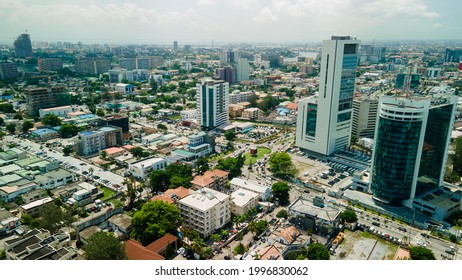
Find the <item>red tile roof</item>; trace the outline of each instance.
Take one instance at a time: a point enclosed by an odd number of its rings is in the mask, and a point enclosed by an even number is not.
[[[187,196],[189,195],[189,189],[188,189],[184,187],[177,187],[179,188],[172,189],[168,189],[165,193],[161,195],[157,195],[151,198],[152,201],[159,200],[172,204],[174,203],[174,200],[172,198],[174,195],[178,197],[178,200],[182,199]]]
[[[125,249],[127,256],[129,260],[162,260],[166,259],[158,253],[163,249],[169,244],[176,242],[178,238],[170,234],[167,234],[145,247],[135,240],[131,239],[125,243]]]

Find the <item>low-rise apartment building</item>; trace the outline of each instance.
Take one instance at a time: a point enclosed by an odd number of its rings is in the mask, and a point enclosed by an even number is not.
[[[178,201],[179,208],[185,225],[199,232],[200,235],[205,238],[211,235],[215,231],[221,228],[231,221],[230,203],[230,196],[226,194],[207,188],[203,188]]]

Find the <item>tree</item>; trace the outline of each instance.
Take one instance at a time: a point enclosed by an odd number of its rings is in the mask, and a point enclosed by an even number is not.
[[[182,222],[181,213],[175,206],[162,201],[151,201],[142,206],[141,210],[135,212],[132,219],[133,230],[132,231],[131,236],[141,242],[145,246],[149,244],[168,233],[176,235],[178,226],[180,226]]]
[[[259,235],[263,233],[267,228],[268,222],[265,220],[261,220],[257,222],[255,221],[250,222],[248,226],[248,230],[252,232],[256,235]]]
[[[62,151],[63,151],[64,155],[68,155],[73,152],[73,150],[72,146],[67,146],[65,147],[64,147]]]
[[[20,113],[16,113],[13,118],[19,120],[23,120],[23,118],[21,114]]]
[[[289,192],[290,188],[288,184],[284,182],[277,182],[272,185],[272,189],[273,197],[278,201],[280,205],[285,205],[289,203]]]
[[[60,222],[64,222],[65,224],[69,224],[73,221],[73,217],[67,212],[63,212],[62,208],[57,206],[51,203],[42,207],[39,218],[35,219],[37,224],[37,228],[43,228],[49,230],[52,234],[56,233],[61,226]]]
[[[90,260],[124,260],[128,258],[125,252],[124,245],[115,237],[113,233],[101,232],[97,232],[90,237],[87,244],[83,247],[85,259]]]
[[[78,127],[76,125],[70,124],[64,124],[60,127],[59,132],[60,136],[63,138],[69,138],[75,136],[76,136],[79,131]]]
[[[321,244],[317,243],[313,243],[309,245],[307,252],[307,256],[309,260],[328,260],[330,259],[330,255],[329,252],[326,247]]]
[[[5,113],[13,113],[15,112],[14,107],[11,103],[5,102],[4,103],[0,103],[0,112]]]
[[[340,218],[344,221],[348,223],[353,223],[357,221],[358,219],[356,214],[353,210],[349,210],[347,209],[340,214]]]
[[[217,234],[213,234],[209,237],[215,242],[218,242],[222,240],[222,236],[220,234],[216,233]]]
[[[190,165],[182,163],[178,163],[180,164],[174,164],[168,165],[165,169],[165,170],[170,177],[170,188],[174,187],[175,186],[179,186],[176,184],[172,185],[172,182],[180,183],[183,187],[189,188],[191,186],[192,174],[192,168]],[[174,178],[177,177],[176,179]]]
[[[100,155],[101,155],[102,160],[103,159],[106,159],[107,157],[107,152],[103,150]]]
[[[27,120],[23,122],[22,129],[23,133],[25,133],[30,129],[34,127],[34,123],[32,121],[28,120]]]
[[[166,130],[169,128],[164,124],[158,124],[157,127],[158,130]]]
[[[276,215],[277,218],[283,218],[287,219],[288,215],[288,212],[284,209],[280,210]]]
[[[153,170],[150,174],[150,187],[152,192],[154,193],[163,192],[168,189],[168,188],[170,184],[170,177],[166,171],[164,170]]]
[[[235,255],[244,254],[246,250],[245,246],[240,242],[234,249],[233,252]]]
[[[145,157],[150,154],[148,153],[150,152],[145,151],[143,148],[139,147],[135,147],[131,149],[130,150],[130,151],[134,156],[138,158],[141,157]]]
[[[57,116],[52,114],[46,114],[41,120],[42,124],[53,127],[60,126],[62,123],[61,119]]]
[[[101,116],[101,117],[105,115],[105,113],[103,109],[102,108],[98,108],[96,111],[96,115]]]
[[[9,133],[10,131],[10,134],[15,134],[16,128],[16,124],[12,123],[9,123],[6,127],[6,129]]]
[[[434,260],[436,259],[433,253],[430,249],[424,247],[416,246],[415,247],[411,247],[409,250],[411,260]]]
[[[3,126],[4,124],[4,119],[0,117],[0,126]]]
[[[209,170],[209,166],[208,161],[206,157],[199,157],[196,162],[197,168],[196,168],[198,173],[202,175],[203,174],[208,170]]]
[[[233,141],[234,140],[236,136],[235,132],[231,131],[226,131],[225,133],[224,131],[224,135],[226,139],[226,140],[231,141]]]
[[[225,159],[220,159],[216,167],[218,169],[224,170],[229,172],[228,178],[231,180],[236,177],[240,176],[242,173],[241,169],[244,164],[245,159],[242,155],[242,152],[237,158],[231,157],[229,157]]]
[[[270,167],[271,171],[275,176],[283,178],[292,177],[294,177],[298,172],[293,163],[291,158],[289,154],[285,152],[278,152],[270,155],[269,162]]]
[[[194,252],[198,254],[202,254],[202,252],[205,246],[205,244],[204,240],[200,238],[197,238],[193,240],[191,244],[191,248]]]

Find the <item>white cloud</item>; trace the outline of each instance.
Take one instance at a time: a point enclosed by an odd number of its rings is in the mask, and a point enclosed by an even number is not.
[[[274,21],[278,21],[278,16],[274,15],[272,11],[269,7],[264,7],[253,19],[254,21],[259,22]]]

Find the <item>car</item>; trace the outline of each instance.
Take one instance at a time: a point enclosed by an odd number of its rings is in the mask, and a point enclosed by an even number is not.
[[[87,164],[83,162],[79,164],[81,165],[82,166],[86,165]]]
[[[404,232],[407,232],[407,229],[401,226],[397,228],[399,229],[397,230],[400,230]]]
[[[374,221],[373,223],[372,221],[372,225],[379,227],[380,227],[380,223]]]

